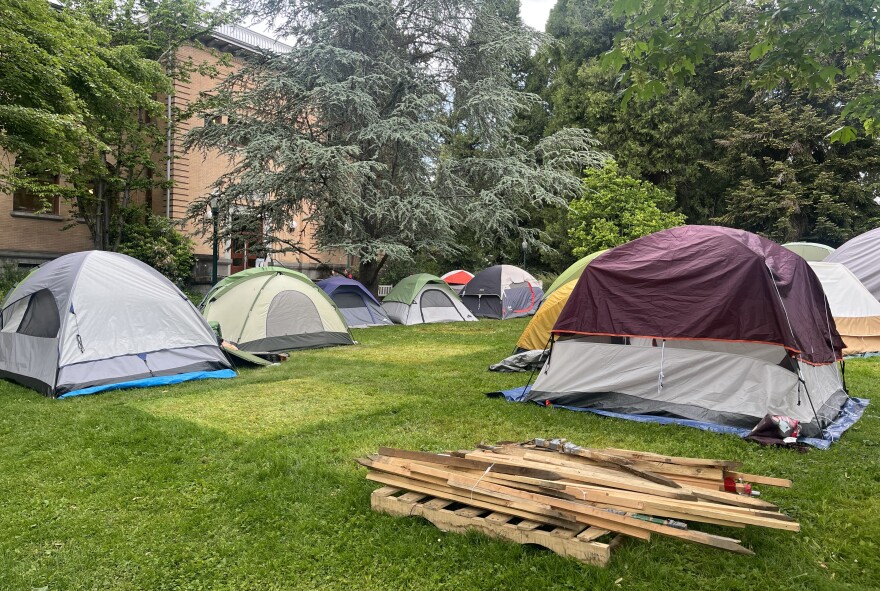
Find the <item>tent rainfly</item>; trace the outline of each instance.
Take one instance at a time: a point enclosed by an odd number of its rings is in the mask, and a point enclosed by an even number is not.
[[[848,268],[839,263],[811,262],[810,266],[819,278],[828,301],[837,328],[846,345],[843,351],[844,355],[856,355],[866,353],[880,352],[880,304]]]
[[[824,261],[844,264],[872,294],[876,300],[880,300],[880,228],[875,228],[850,240],[837,249]]]
[[[461,302],[453,290],[440,278],[425,273],[412,275],[399,282],[383,300],[382,305],[390,318],[396,323],[406,325],[441,322],[475,321],[477,320]]]
[[[465,285],[475,276],[471,273],[464,270],[453,270],[440,277],[458,294],[460,294]]]
[[[603,250],[591,254],[577,261],[565,270],[553,283],[544,295],[538,310],[532,318],[517,342],[515,350],[521,351],[543,349],[549,344],[550,332],[582,273],[584,268],[593,260],[607,250]]]
[[[508,319],[534,314],[540,304],[543,294],[540,282],[527,272],[513,265],[497,265],[480,271],[461,291],[462,301],[475,316],[498,319]]]
[[[218,344],[214,333],[185,295],[166,278],[148,265],[122,254],[99,251],[86,251],[66,255],[45,264],[27,277],[4,300],[0,314],[0,375],[50,396],[64,398],[107,390],[168,384],[196,379],[234,377],[234,372]]]
[[[350,328],[359,328],[389,325],[394,324],[382,308],[378,300],[359,281],[338,275],[319,281],[317,284],[331,299],[336,305]]]
[[[791,251],[796,253],[809,262],[819,262],[823,261],[830,255],[835,252],[834,248],[819,243],[805,242],[792,242],[781,245]]]
[[[744,231],[710,226],[684,226],[649,235],[608,251],[586,267],[552,331],[556,340],[527,400],[634,415],[656,415],[751,429],[767,414],[788,416],[801,421],[803,436],[814,437],[837,416],[847,397],[836,362],[842,357],[843,342],[837,331],[819,281],[803,258],[768,240]]]
[[[305,275],[282,267],[271,266],[245,270],[227,277],[216,284],[208,293],[200,305],[203,314],[208,320],[217,322],[225,339],[243,350],[253,352],[280,352],[298,349],[354,344],[344,319],[330,298]]]

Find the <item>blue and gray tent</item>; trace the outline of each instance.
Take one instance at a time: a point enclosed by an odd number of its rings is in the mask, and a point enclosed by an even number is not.
[[[0,376],[32,388],[46,395],[62,398],[112,389],[158,385],[203,378],[231,377],[235,375],[209,326],[182,292],[156,270],[137,260],[122,254],[97,251],[88,251],[69,254],[47,263],[33,272],[6,297],[0,312]]]
[[[317,282],[318,286],[333,300],[349,327],[354,328],[360,328],[387,325],[392,325],[393,323],[381,306],[380,302],[359,281],[341,276],[334,276]]]

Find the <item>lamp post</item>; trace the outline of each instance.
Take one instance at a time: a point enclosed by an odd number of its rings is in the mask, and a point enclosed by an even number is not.
[[[219,222],[217,214],[218,202],[218,197],[215,192],[210,199],[210,208],[209,212],[213,223],[212,248],[212,269],[211,282],[212,286],[217,283],[219,250],[219,243],[218,239],[219,227]]]
[[[528,242],[524,239],[520,246],[522,250],[523,254],[523,260],[522,264],[523,268],[525,267],[526,263],[526,255],[528,247]]]

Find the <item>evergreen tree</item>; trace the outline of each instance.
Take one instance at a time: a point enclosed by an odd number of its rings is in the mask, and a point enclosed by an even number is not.
[[[376,287],[379,273],[388,260],[411,260],[415,253],[452,254],[461,250],[455,230],[469,228],[475,245],[486,246],[515,238],[540,243],[539,233],[523,226],[530,207],[564,203],[579,190],[578,172],[605,159],[588,133],[566,128],[530,147],[515,131],[515,118],[539,99],[515,87],[515,65],[528,57],[537,37],[511,15],[511,3],[497,0],[262,0],[251,6],[259,18],[276,18],[284,32],[297,41],[291,53],[258,60],[226,81],[217,96],[201,106],[210,114],[230,117],[230,124],[193,129],[188,146],[217,151],[234,159],[236,167],[215,184],[223,205],[220,220],[223,237],[235,236],[237,220],[247,218],[259,224],[268,251],[294,215],[305,213],[319,248],[337,248],[360,259],[359,278],[369,286]],[[200,220],[207,204],[199,201],[191,210],[191,217]],[[302,248],[292,242],[283,249]]]
[[[878,173],[880,169],[880,144],[871,138],[861,137],[846,144],[829,141],[829,137],[837,126],[842,105],[865,91],[865,85],[844,83],[810,94],[787,87],[765,92],[748,87],[751,65],[745,46],[729,56],[731,66],[722,72],[731,82],[715,110],[732,118],[730,126],[720,133],[717,142],[721,149],[718,159],[706,164],[709,171],[723,187],[724,213],[714,221],[761,234],[780,242],[807,240],[837,246],[854,236],[880,224],[880,214]]]

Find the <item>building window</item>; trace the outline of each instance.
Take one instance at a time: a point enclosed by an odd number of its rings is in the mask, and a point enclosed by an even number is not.
[[[13,194],[13,212],[30,214],[59,215],[60,211],[60,200],[58,195],[44,197],[26,188],[17,189]],[[52,183],[56,185],[60,185],[60,177],[57,175],[52,178]]]

